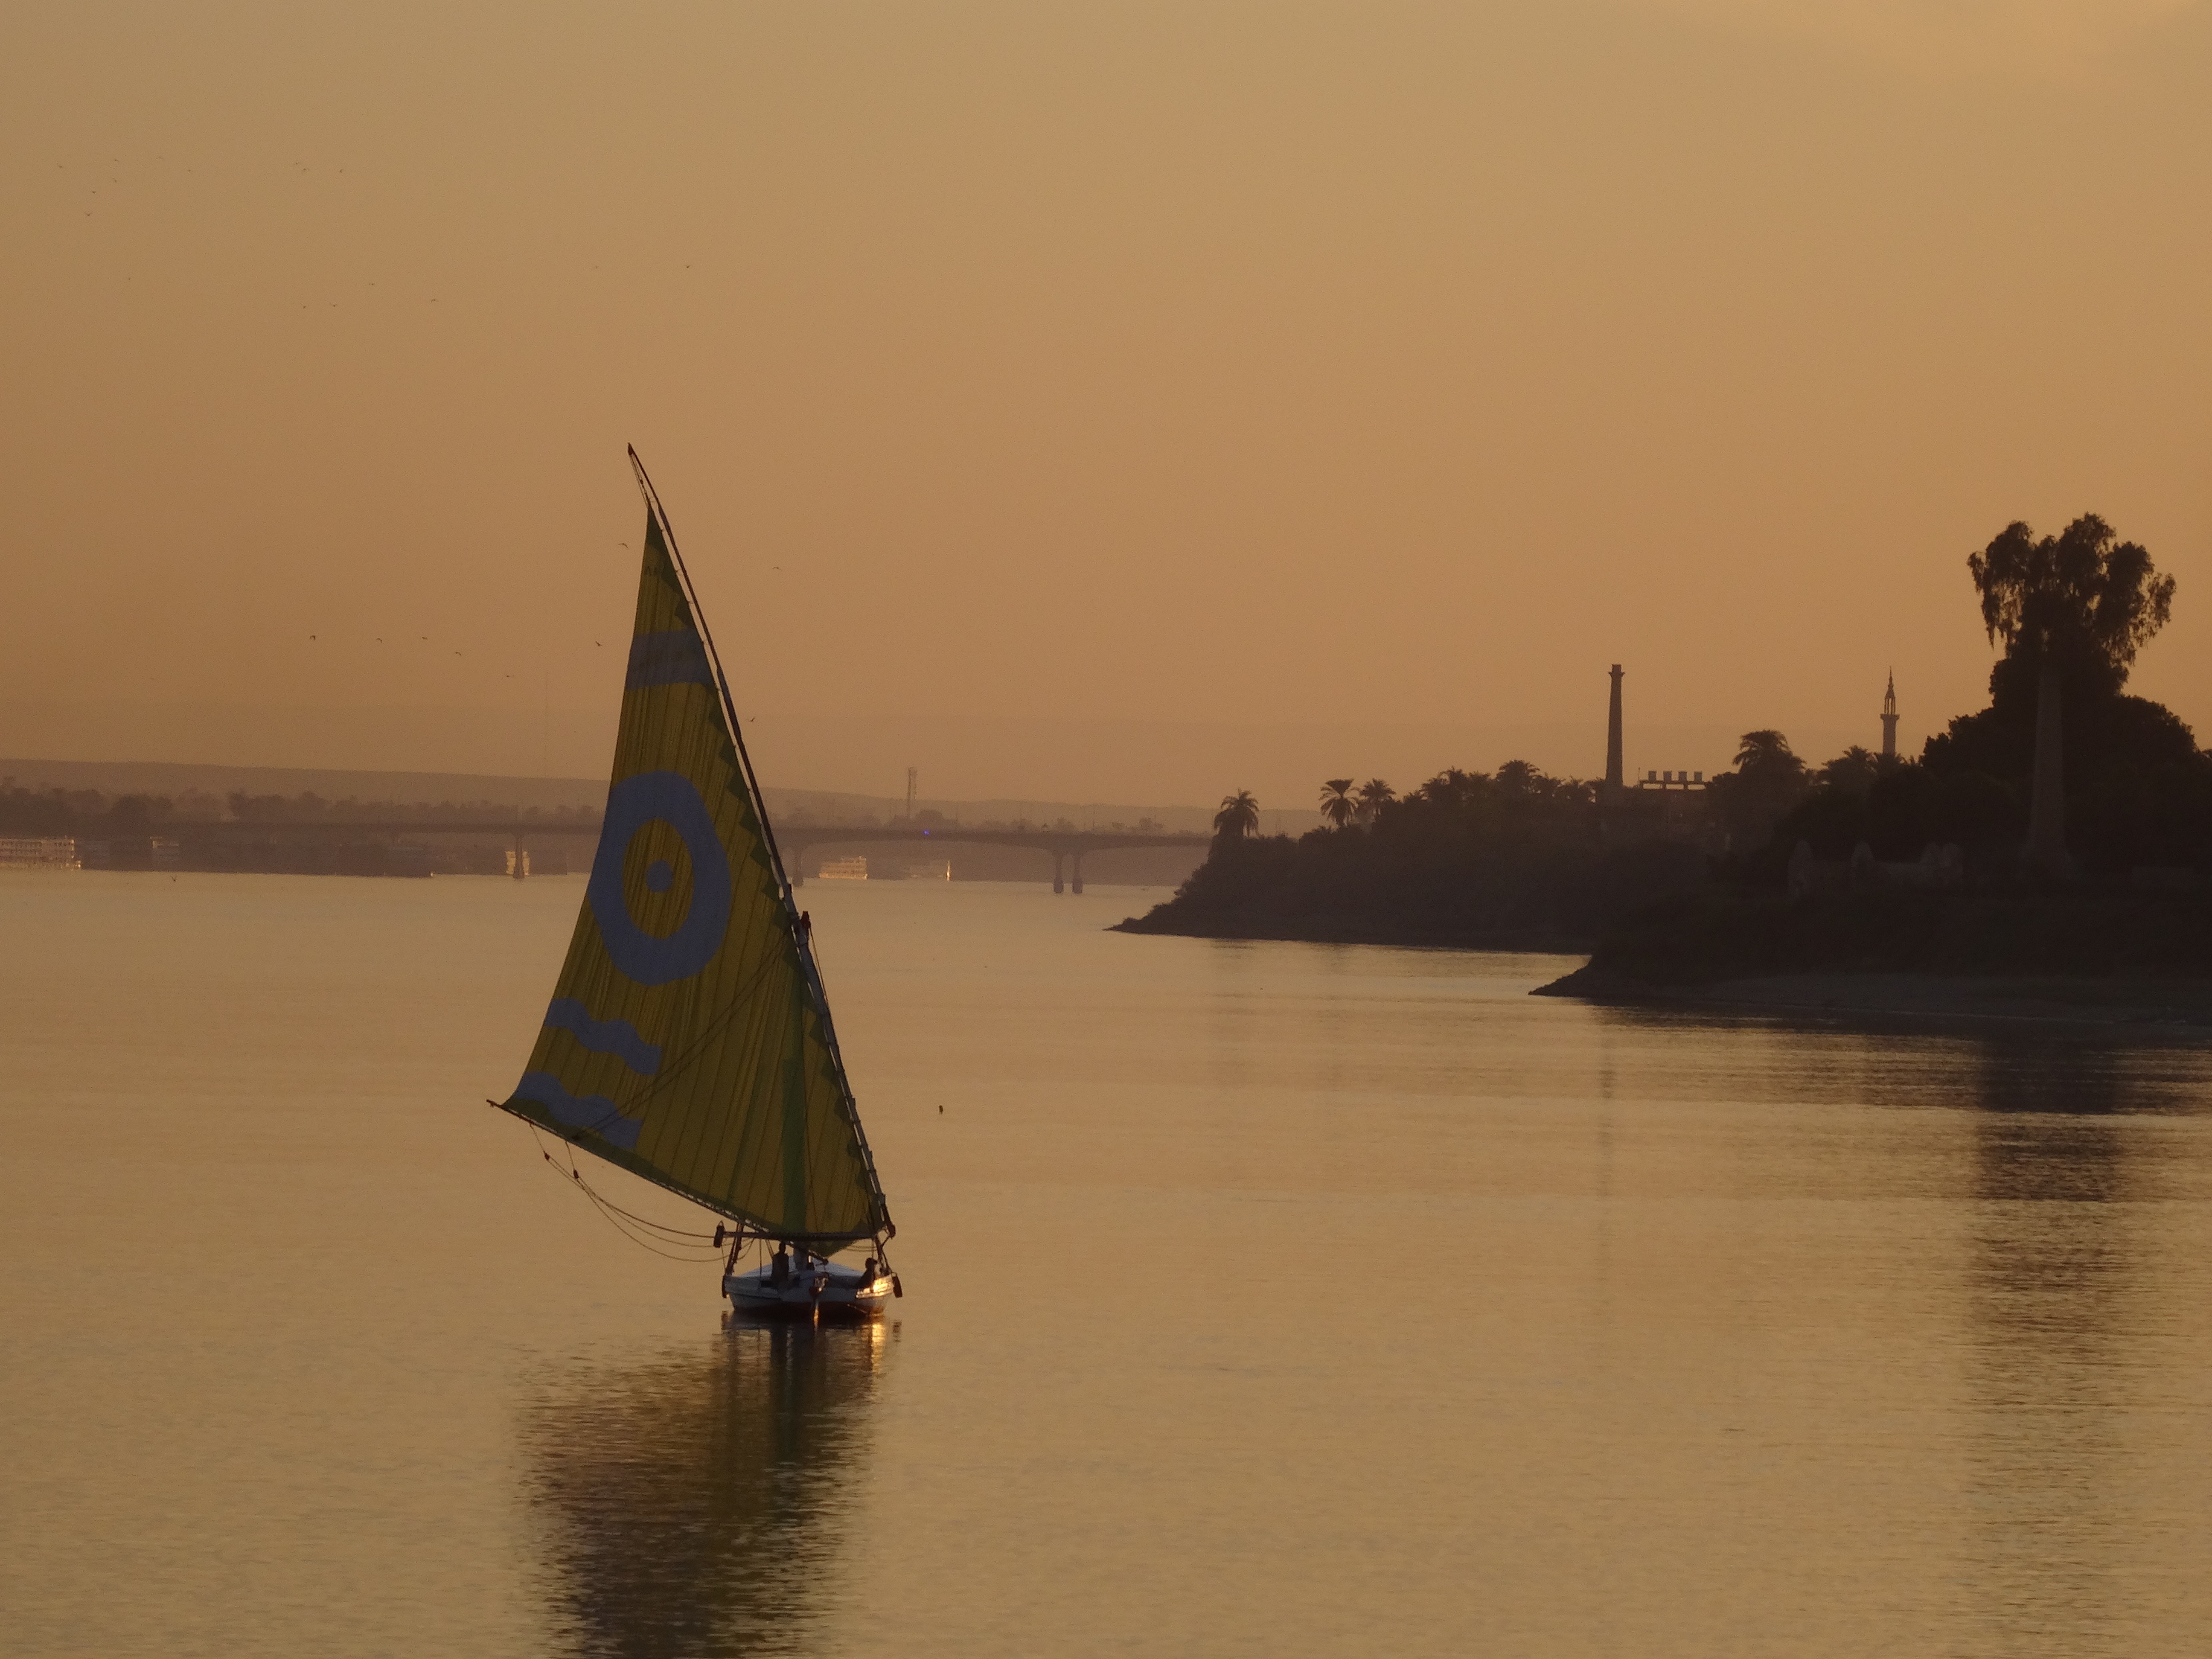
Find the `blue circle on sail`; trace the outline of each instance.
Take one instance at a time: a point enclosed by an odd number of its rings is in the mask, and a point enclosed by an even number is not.
[[[654,860],[648,867],[646,876],[646,884],[649,890],[658,893],[668,891],[673,886],[675,872],[673,865],[665,860]]]
[[[733,887],[728,859],[710,812],[692,781],[673,771],[655,771],[634,775],[612,787],[586,896],[610,957],[619,972],[641,985],[659,985],[694,975],[715,957],[727,930]],[[665,939],[647,933],[631,917],[624,894],[623,872],[628,848],[638,833],[654,821],[669,823],[684,842],[692,866],[690,902],[681,925]],[[664,891],[673,883],[673,868],[657,860],[647,873],[647,887]],[[653,878],[666,867],[668,879],[656,886]]]

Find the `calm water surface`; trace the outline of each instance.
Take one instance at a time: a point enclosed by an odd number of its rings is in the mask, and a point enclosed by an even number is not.
[[[519,1074],[580,898],[581,883],[3,872],[0,890],[0,1647],[21,1654],[1778,1655],[2134,1656],[2212,1652],[2212,1055],[2195,1048],[1638,1015],[1526,997],[1558,958],[1122,938],[1099,928],[1158,895],[927,883],[805,889],[894,1216],[907,1297],[878,1331],[725,1329],[714,1269],[657,1260],[624,1241],[540,1158],[526,1127],[481,1104]],[[601,1184],[674,1221],[685,1209],[611,1171]]]

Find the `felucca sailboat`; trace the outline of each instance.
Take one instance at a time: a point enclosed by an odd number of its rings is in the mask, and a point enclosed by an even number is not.
[[[725,1292],[740,1311],[872,1317],[902,1291],[884,1254],[894,1230],[840,1053],[805,916],[794,904],[717,653],[659,501],[633,449],[629,455],[647,511],[642,567],[605,817],[571,944],[526,1071],[503,1109],[714,1212]],[[858,1268],[831,1258],[870,1246]]]

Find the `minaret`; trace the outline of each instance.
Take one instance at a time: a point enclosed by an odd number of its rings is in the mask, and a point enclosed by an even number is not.
[[[1610,667],[1611,682],[1607,760],[1604,799],[1609,803],[1617,802],[1622,793],[1624,783],[1623,757],[1622,684],[1623,668],[1617,663]]]
[[[1883,730],[1881,757],[1884,761],[1893,761],[1896,757],[1896,731],[1899,718],[1894,688],[1893,669],[1890,674],[1881,718]]]

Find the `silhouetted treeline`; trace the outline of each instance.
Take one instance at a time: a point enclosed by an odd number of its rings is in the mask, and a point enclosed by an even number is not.
[[[1806,776],[1770,834],[1741,865],[1744,874],[1775,885],[1800,839],[1822,859],[1844,859],[1863,842],[1879,860],[1917,859],[1929,844],[1956,843],[1980,879],[2008,879],[2028,823],[2035,724],[2035,690],[2001,664],[1992,676],[1992,704],[1927,740],[1922,758],[1839,769],[1837,763]],[[2206,868],[2212,859],[2212,757],[2197,748],[2191,727],[2165,707],[2138,696],[2115,695],[2072,702],[2064,709],[2066,840],[2084,873],[2121,874],[2144,866]]]
[[[451,823],[459,828],[487,820],[526,820],[552,825],[595,825],[601,815],[589,809],[526,807],[490,801],[416,803],[362,800],[350,797],[331,802],[310,791],[292,797],[231,793],[226,798],[192,789],[171,796],[137,793],[112,796],[95,790],[32,789],[0,778],[0,836],[137,838],[218,822],[308,827],[320,822],[398,822]]]
[[[1376,787],[1338,823],[1297,836],[1257,837],[1246,832],[1256,815],[1248,795],[1225,800],[1210,855],[1172,899],[1121,927],[1140,933],[1542,949],[1576,949],[1613,918],[1702,878],[1707,860],[1695,848],[1654,838],[1611,845],[1601,826],[1595,788],[1585,781],[1553,779],[1517,761],[1492,775],[1450,769],[1402,798]]]
[[[2124,690],[2136,653],[2168,621],[2176,585],[2138,544],[2123,542],[2095,515],[2083,515],[2059,535],[2039,538],[2017,522],[1968,559],[1989,639],[2003,648],[1990,675],[1988,707],[1951,720],[1913,762],[1850,750],[1815,771],[1806,769],[1778,732],[1746,734],[1738,774],[1759,767],[1771,828],[1719,862],[1720,883],[1651,906],[1608,929],[1581,979],[1594,989],[1816,972],[2212,977],[2212,760],[2174,712]],[[2026,848],[2034,799],[2038,723],[2049,718],[2063,737],[2063,859],[2054,870]]]
[[[1925,744],[1919,761],[1881,762],[1858,750],[1802,781],[1795,801],[1750,866],[1772,879],[1802,839],[1819,858],[1844,858],[1863,842],[1878,861],[1917,859],[1929,844],[1958,844],[1978,881],[2008,878],[2028,829],[2039,711],[2050,705],[2063,732],[2064,842],[2074,867],[2087,874],[2118,875],[2144,866],[2203,868],[2212,857],[2212,758],[2199,750],[2189,725],[2167,708],[2124,691],[2136,655],[2169,619],[2176,586],[2141,545],[2124,541],[2092,514],[2043,538],[2015,522],[1967,560],[1989,639],[2003,648],[1989,677],[1990,706],[1954,720]]]
[[[46,837],[143,837],[176,822],[218,820],[224,816],[222,800],[204,792],[190,791],[177,798],[143,794],[106,795],[99,791],[53,789],[37,791],[20,787],[10,778],[0,780],[0,835]]]
[[[29,789],[0,778],[0,836],[70,839],[85,868],[347,875],[507,874],[514,867],[517,837],[504,824],[524,823],[534,872],[566,873],[577,837],[595,835],[600,815],[574,808],[525,808],[490,802],[428,804],[323,799],[311,792],[291,797],[185,791],[175,797],[148,794],[110,796],[93,790]]]

